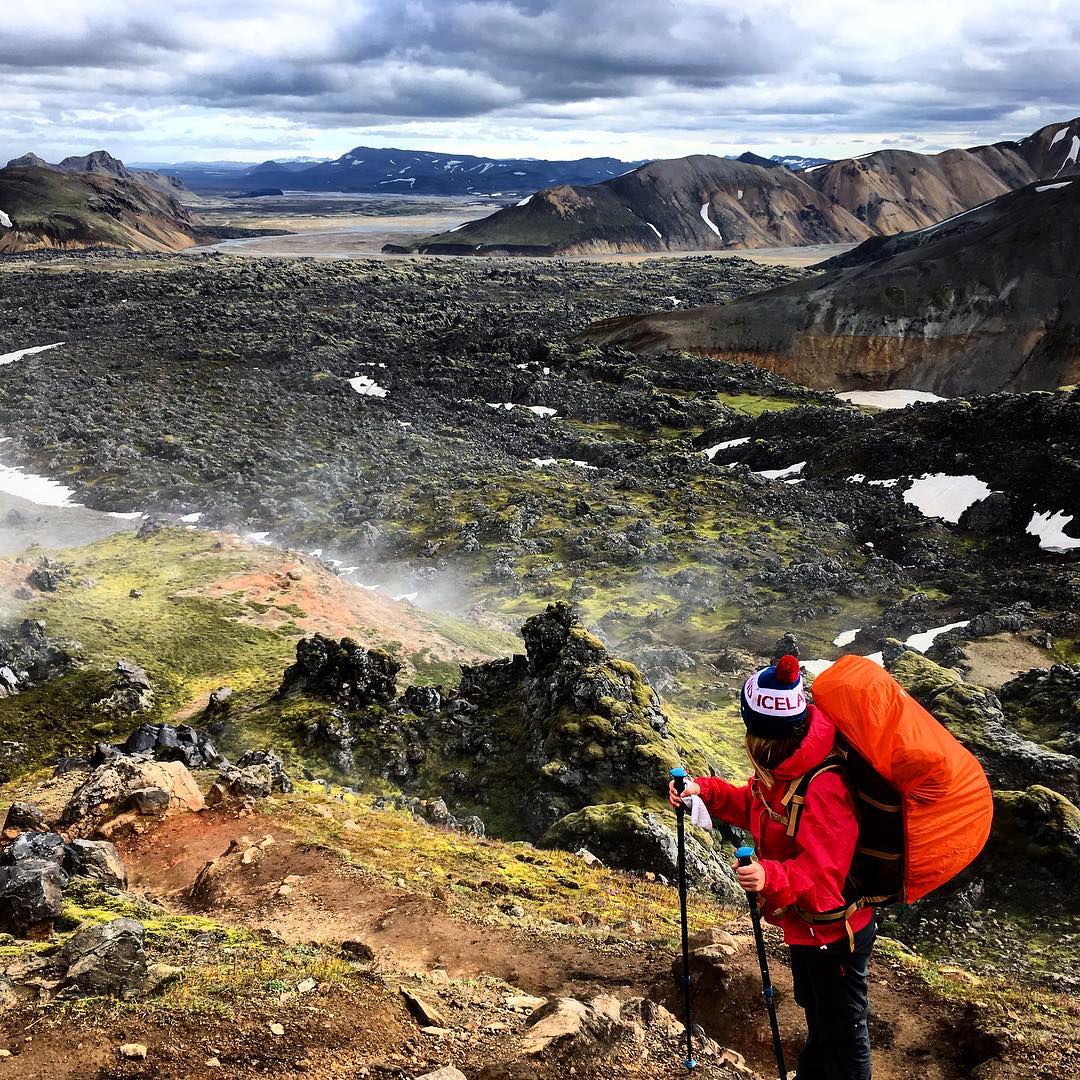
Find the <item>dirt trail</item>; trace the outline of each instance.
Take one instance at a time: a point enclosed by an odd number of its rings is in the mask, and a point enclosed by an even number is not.
[[[215,812],[167,819],[143,835],[124,841],[122,855],[132,868],[132,889],[175,908],[190,908],[187,892],[201,869],[242,835],[257,843],[268,835],[274,839],[249,866],[234,857],[216,881],[214,918],[235,925],[272,930],[291,942],[360,940],[369,946],[383,970],[409,973],[444,968],[451,978],[496,976],[531,994],[587,996],[602,990],[626,997],[650,993],[677,1012],[680,1007],[671,978],[671,953],[637,944],[605,944],[580,932],[566,939],[524,927],[485,926],[451,914],[442,900],[388,887],[372,876],[342,864],[334,855],[305,845],[287,829],[264,817],[240,817]],[[978,1029],[968,1008],[938,1001],[897,963],[878,956],[871,967],[875,1074],[878,1080],[960,1080],[980,1075],[971,1070],[988,1053],[972,1032]],[[723,985],[703,983],[698,1005],[700,1022],[719,1043],[736,1048],[766,1076],[774,1071],[754,953],[748,948],[726,965]],[[793,1069],[804,1033],[802,1015],[791,998],[783,948],[776,947],[773,959],[784,1042]],[[286,877],[295,882],[289,896],[277,895]],[[1020,1071],[984,1074],[996,1077],[1036,1075]],[[748,936],[748,925],[733,928]]]
[[[199,814],[167,819],[151,831],[121,844],[121,854],[131,870],[132,890],[174,908],[190,909],[187,893],[202,867],[225,852],[232,841],[244,835],[257,842],[270,835],[275,840],[255,862],[224,875],[213,914],[218,920],[249,928],[270,930],[290,942],[363,940],[383,965],[405,972],[445,969],[452,979],[491,975],[536,995],[581,994],[631,989],[666,972],[671,957],[654,949],[606,945],[579,934],[567,939],[522,929],[485,925],[452,916],[442,900],[392,888],[324,852],[304,845],[286,828],[269,825],[270,819],[239,818],[225,814]],[[286,897],[277,893],[286,877],[300,878]]]

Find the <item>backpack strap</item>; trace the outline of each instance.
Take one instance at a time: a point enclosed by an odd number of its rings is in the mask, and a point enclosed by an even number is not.
[[[843,765],[842,759],[836,755],[830,755],[809,771],[791,782],[781,804],[787,808],[786,825],[786,834],[793,839],[797,834],[802,812],[805,805],[810,785],[817,776],[828,771],[840,771]]]

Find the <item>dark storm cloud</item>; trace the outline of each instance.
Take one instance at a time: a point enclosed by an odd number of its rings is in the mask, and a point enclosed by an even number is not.
[[[902,10],[884,0],[758,0],[753,5],[719,0],[235,0],[225,7],[212,0],[53,0],[46,11],[22,10],[6,14],[0,45],[0,72],[10,93],[9,120],[41,125],[64,110],[86,110],[80,121],[90,131],[130,130],[141,116],[189,112],[191,140],[227,138],[227,128],[261,140],[326,130],[473,121],[488,138],[513,129],[520,141],[532,129],[543,139],[603,138],[654,132],[686,140],[754,142],[840,132],[853,141],[889,133],[896,143],[1021,133],[1080,108],[1080,14],[1063,4],[1034,9],[1015,1],[907,0]],[[105,122],[109,112],[120,114],[119,129]]]

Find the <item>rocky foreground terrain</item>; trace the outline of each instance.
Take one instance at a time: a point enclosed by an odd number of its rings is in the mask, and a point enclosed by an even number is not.
[[[717,300],[797,279],[797,272],[701,259],[633,266],[513,262],[339,262],[56,256],[5,261],[0,289],[21,323],[5,323],[0,355],[51,343],[0,365],[4,481],[37,497],[4,513],[6,547],[45,541],[0,563],[9,619],[0,639],[0,768],[9,818],[0,865],[0,954],[7,960],[0,1037],[28,1076],[345,1075],[416,1078],[446,1064],[469,1077],[667,1075],[680,1060],[671,965],[677,914],[664,777],[672,762],[736,777],[745,774],[736,687],[754,664],[795,648],[812,673],[844,651],[873,653],[981,759],[995,789],[996,827],[984,857],[942,897],[888,917],[874,977],[877,1071],[885,1078],[1062,1078],[1075,1076],[1080,855],[1080,571],[1073,532],[1080,510],[1078,394],[1003,394],[874,413],[754,367],[673,353],[641,355],[567,339],[594,319]],[[771,1074],[752,957],[721,833],[692,835],[694,963],[708,1075]],[[50,522],[66,512],[110,526],[50,544]],[[800,1041],[797,1014],[787,998],[781,1016],[789,1052]],[[119,534],[105,511],[137,514]]]

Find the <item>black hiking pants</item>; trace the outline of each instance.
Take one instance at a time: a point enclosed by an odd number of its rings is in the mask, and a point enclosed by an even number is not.
[[[876,926],[873,920],[855,935],[854,949],[850,951],[847,937],[823,947],[792,946],[790,950],[795,1000],[805,1011],[809,1035],[799,1059],[797,1080],[871,1080],[871,1051],[868,1026],[867,968],[876,934]]]

